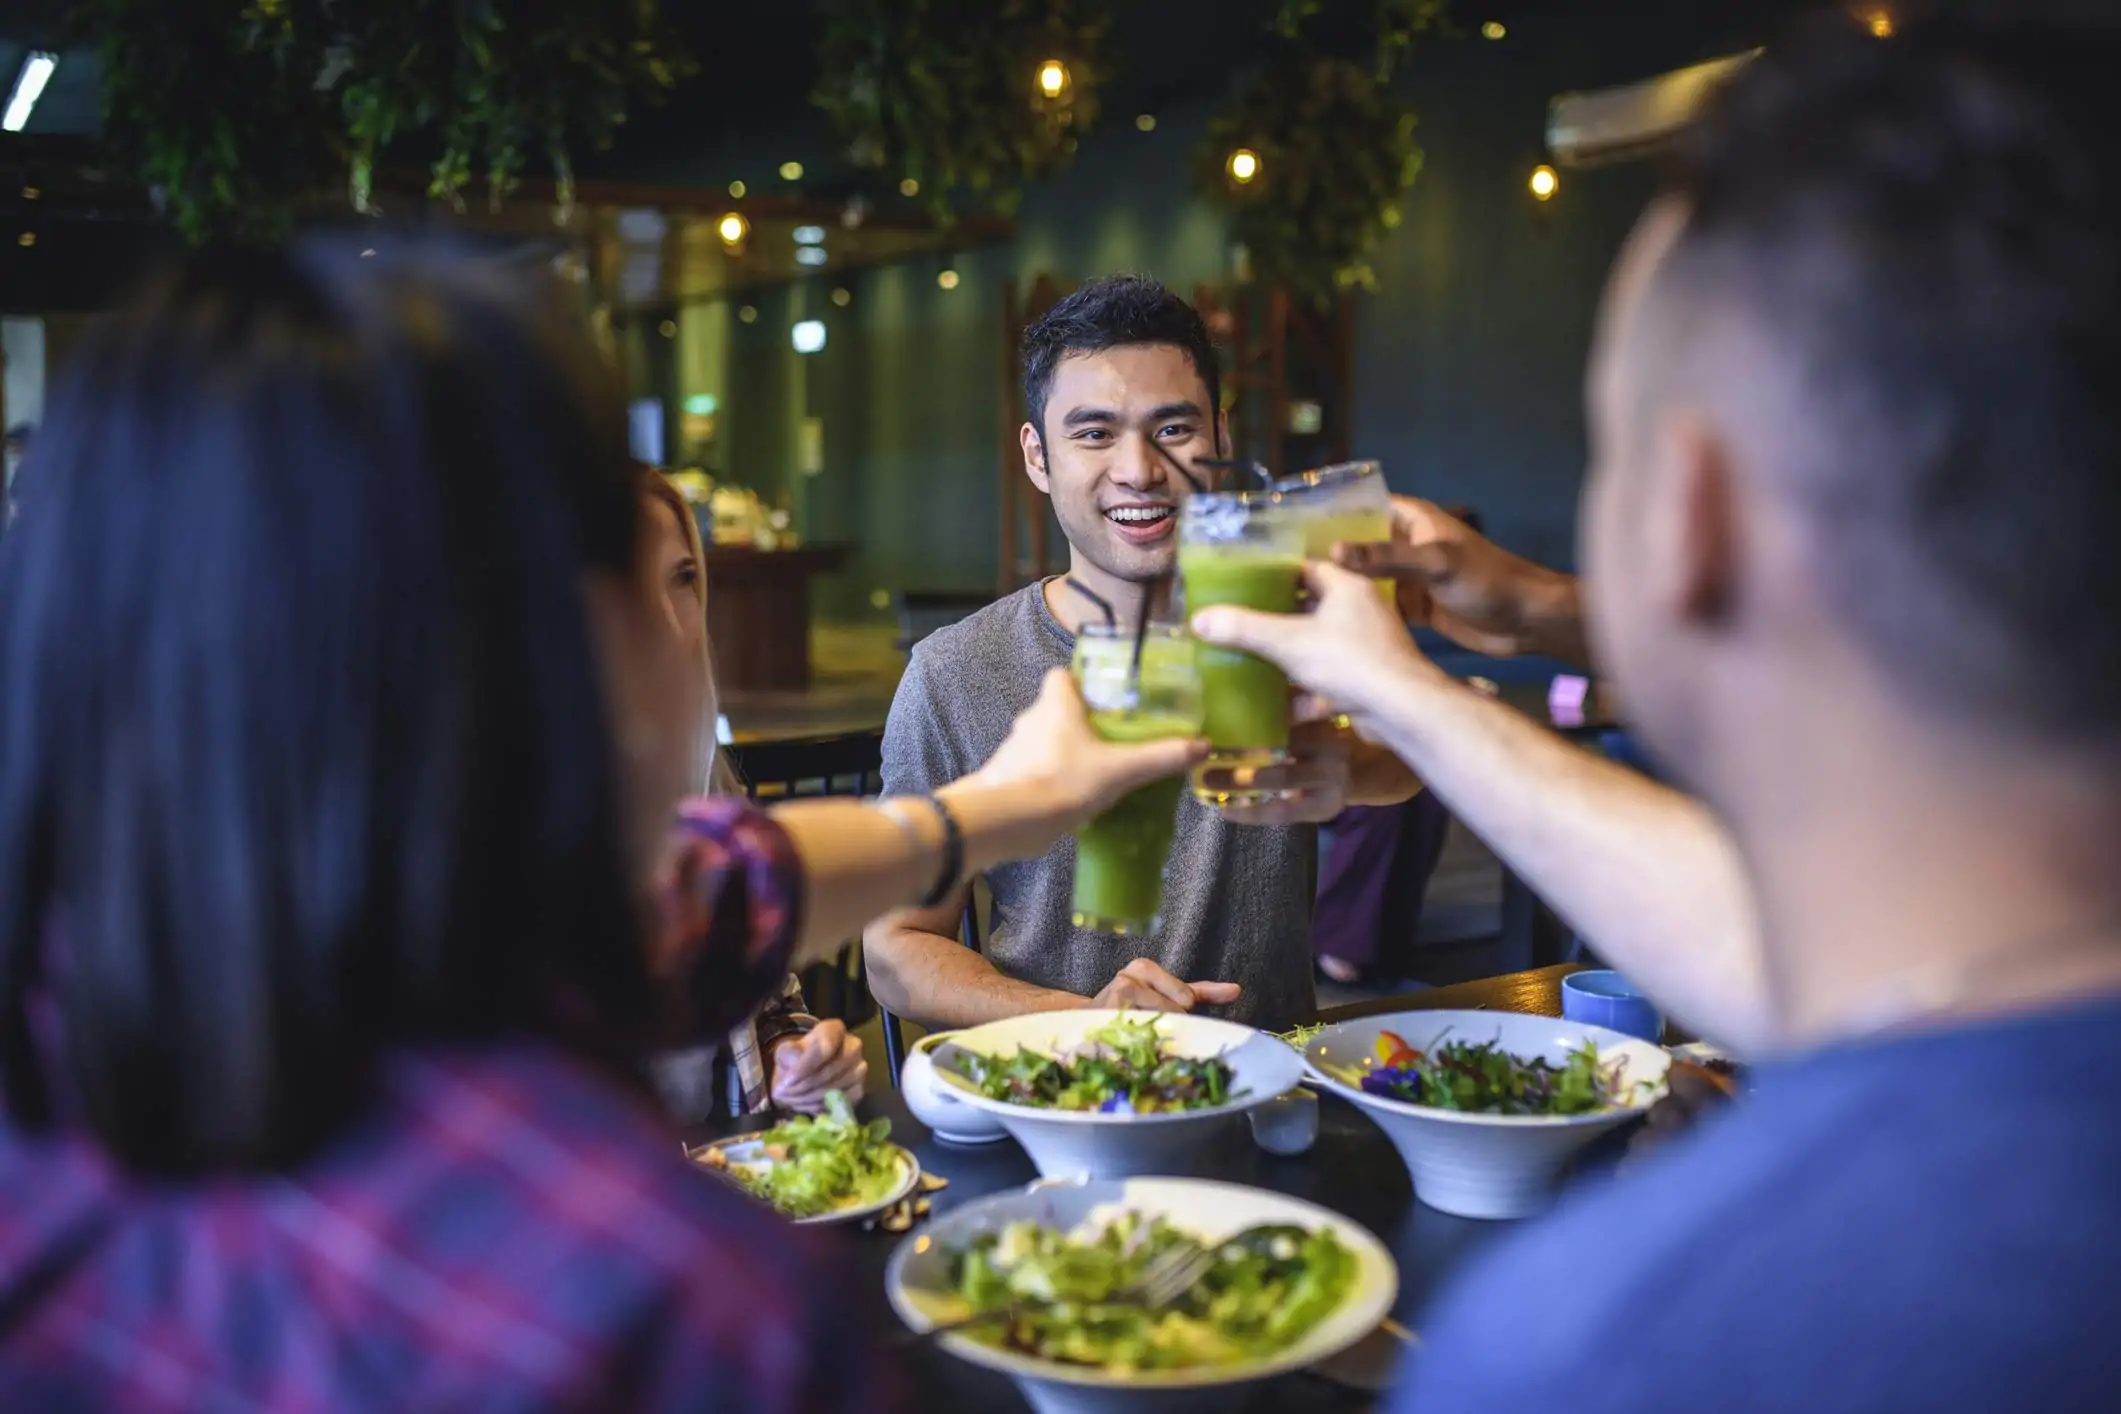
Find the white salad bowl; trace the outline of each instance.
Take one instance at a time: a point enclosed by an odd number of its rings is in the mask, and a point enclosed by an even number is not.
[[[1156,1015],[1163,1044],[1172,1054],[1199,1059],[1220,1056],[1232,1067],[1231,1097],[1222,1105],[1192,1110],[1144,1114],[1063,1111],[988,1099],[954,1067],[960,1050],[991,1056],[1011,1056],[1020,1048],[1055,1057],[1083,1042],[1089,1034],[1119,1018],[1146,1019],[1149,1013],[1102,1010],[1073,1010],[1019,1016],[956,1032],[930,1052],[932,1064],[924,1082],[950,1099],[994,1119],[1018,1140],[1043,1176],[1085,1175],[1100,1178],[1192,1173],[1219,1127],[1295,1087],[1303,1078],[1303,1060],[1281,1039],[1233,1022],[1182,1014]],[[919,1114],[909,1079],[905,1098]]]
[[[1125,1180],[1044,1181],[966,1204],[937,1218],[899,1243],[887,1266],[885,1287],[896,1313],[916,1332],[963,1314],[964,1306],[951,1279],[951,1258],[978,1236],[1026,1219],[1066,1230],[1101,1228],[1125,1212],[1162,1217],[1183,1231],[1212,1242],[1262,1224],[1290,1224],[1314,1230],[1329,1228],[1356,1259],[1356,1276],[1339,1305],[1286,1350],[1258,1360],[1194,1370],[1124,1372],[1062,1363],[987,1345],[960,1334],[941,1335],[939,1345],[961,1359],[1012,1376],[1039,1414],[1170,1414],[1191,1409],[1227,1411],[1233,1389],[1329,1359],[1374,1332],[1389,1313],[1397,1294],[1397,1267],[1387,1248],[1366,1229],[1337,1213],[1278,1193],[1205,1180],[1133,1177]]]
[[[1513,1013],[1438,1010],[1404,1012],[1330,1025],[1312,1037],[1303,1057],[1315,1082],[1362,1108],[1385,1131],[1407,1163],[1418,1199],[1441,1211],[1467,1217],[1495,1219],[1522,1217],[1546,1205],[1566,1160],[1581,1147],[1638,1114],[1663,1093],[1670,1056],[1662,1048],[1605,1028],[1561,1019]],[[1360,1087],[1359,1076],[1374,1068],[1376,1038],[1388,1030],[1421,1052],[1444,1040],[1495,1042],[1515,1056],[1559,1064],[1587,1041],[1596,1043],[1602,1064],[1616,1066],[1623,1102],[1602,1111],[1570,1116],[1514,1116],[1450,1111],[1371,1094]]]
[[[934,1032],[922,1038],[909,1049],[900,1080],[901,1095],[910,1111],[940,1140],[959,1145],[977,1145],[997,1142],[1008,1137],[1008,1131],[997,1117],[960,1101],[953,1088],[934,1083],[932,1052],[937,1045],[956,1039],[958,1032]]]

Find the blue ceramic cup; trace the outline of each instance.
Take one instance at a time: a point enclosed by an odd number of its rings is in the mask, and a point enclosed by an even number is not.
[[[1563,1014],[1568,1020],[1597,1025],[1655,1043],[1660,1042],[1664,1024],[1661,1013],[1635,986],[1619,973],[1607,969],[1569,974],[1562,979]]]

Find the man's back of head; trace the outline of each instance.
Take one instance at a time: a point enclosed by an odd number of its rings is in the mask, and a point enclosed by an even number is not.
[[[1586,560],[1602,644],[1652,745],[1732,820],[1760,886],[1771,934],[1834,933],[1925,930],[1913,909],[1926,898],[1968,934],[2055,930],[2099,906],[2121,914],[2103,852],[2121,836],[2121,645],[2108,614],[2121,600],[2121,154],[2101,122],[2121,59],[2121,26],[2009,12],[2010,19],[1912,21],[1886,40],[1839,22],[1769,49],[1735,78],[1681,147],[1671,190],[1622,259],[1591,378],[1596,467],[1588,500]],[[1993,867],[1995,914],[1985,918],[1943,889],[1911,887],[1923,869],[1964,880]],[[2007,888],[2000,879],[2011,850],[2042,851]]]

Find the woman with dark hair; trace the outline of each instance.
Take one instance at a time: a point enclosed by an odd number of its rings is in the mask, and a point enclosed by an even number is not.
[[[649,943],[650,880],[695,743],[685,661],[636,588],[643,529],[619,389],[572,324],[498,270],[386,248],[371,259],[313,246],[288,257],[190,265],[83,343],[49,412],[19,524],[0,547],[0,1408],[870,1408],[889,1405],[840,1279],[790,1230],[684,1165],[641,1072],[646,1049],[726,1033],[802,962],[886,911],[952,889],[967,870],[1032,852],[1135,785],[1191,764],[1192,745],[1122,749],[1096,742],[1070,685],[1058,677],[987,766],[927,798],[806,804],[766,813],[736,798],[693,809],[675,875],[712,923]]]

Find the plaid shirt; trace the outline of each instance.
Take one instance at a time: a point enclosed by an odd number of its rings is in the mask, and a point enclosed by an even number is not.
[[[644,1410],[845,1411],[895,1408],[898,1387],[875,1357],[849,1277],[813,1240],[691,1168],[648,1100],[550,1046],[528,1041],[507,1047],[406,1052],[386,1062],[371,1109],[325,1150],[292,1172],[175,1184],[138,1181],[118,1171],[79,1133],[24,1134],[0,1121],[0,1409],[50,1411]],[[786,975],[801,880],[788,838],[757,810],[737,801],[689,806],[674,875],[715,918],[677,953],[658,948],[659,975],[691,977],[685,1008],[705,1035],[727,1028]]]

